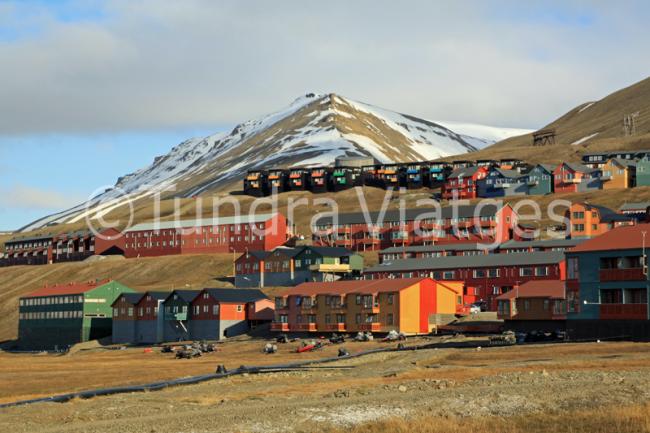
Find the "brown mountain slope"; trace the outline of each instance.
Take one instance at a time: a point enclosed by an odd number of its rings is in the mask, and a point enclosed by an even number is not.
[[[532,147],[532,134],[509,138],[486,148],[478,152],[462,155],[462,159],[470,158],[474,159],[515,157],[536,162],[556,163],[562,161],[579,161],[582,153],[622,149],[650,149],[650,77],[646,79],[609,95],[599,101],[583,103],[541,129],[556,129],[556,144],[552,146]],[[624,136],[623,123],[624,116],[637,112],[639,113],[636,119],[636,133],[632,136]],[[444,158],[450,160],[455,158]]]

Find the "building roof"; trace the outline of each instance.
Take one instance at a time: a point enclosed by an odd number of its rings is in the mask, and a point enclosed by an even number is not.
[[[566,299],[566,294],[565,281],[561,280],[531,280],[497,297],[496,300],[509,300],[519,298],[539,298]]]
[[[412,286],[429,278],[406,278],[404,279],[388,279],[366,280],[351,280],[331,282],[310,282],[304,283],[280,293],[280,296],[299,295],[307,296],[321,294],[341,294],[355,293],[366,294],[382,292],[396,292]]]
[[[611,161],[625,167],[636,167],[636,161],[634,160],[625,159],[621,158],[612,158]]]
[[[622,222],[631,221],[634,219],[631,217],[626,215],[622,215],[606,207],[598,205],[593,205],[588,203],[584,203],[585,209],[588,210],[592,210],[594,209],[598,211],[600,215],[600,220],[603,222]]]
[[[171,292],[167,291],[168,292],[158,291],[149,291],[145,293],[145,294],[157,300],[164,300],[168,297]]]
[[[164,302],[167,302],[171,297],[174,294],[178,295],[179,298],[184,301],[188,303],[190,303],[197,297],[200,292],[200,290],[175,290],[173,291],[168,293],[166,298],[165,298]]]
[[[539,163],[541,164],[537,164],[533,169],[536,167],[540,167],[542,168],[549,173],[553,173],[556,167],[555,165],[549,164]]]
[[[24,298],[43,297],[66,295],[75,295],[82,294],[103,286],[111,282],[111,280],[101,280],[103,281],[89,282],[77,282],[66,284],[59,284],[51,286],[45,286],[22,297]]]
[[[504,169],[498,168],[494,168],[490,171],[496,171],[500,173],[503,177],[515,179],[520,178],[526,176],[515,170]]]
[[[573,171],[587,173],[591,173],[599,171],[601,169],[591,168],[581,164],[569,162],[564,162],[563,164],[567,166],[573,170]]]
[[[135,292],[137,293],[123,293],[119,295],[111,305],[114,305],[122,298],[126,300],[126,302],[132,305],[135,305],[140,302],[140,300],[144,297],[145,293],[139,292]]]
[[[302,246],[298,247],[291,247],[279,246],[274,249],[271,253],[277,252],[281,252],[288,257],[294,257],[300,253],[305,250],[306,247]]]
[[[313,246],[309,246],[304,249],[304,251],[310,250],[316,253],[321,256],[326,257],[345,257],[350,256],[356,254],[356,253],[346,248],[341,247]]]
[[[501,244],[499,247],[500,249],[521,248],[525,248],[546,247],[550,248],[557,247],[572,247],[578,245],[588,239],[586,238],[578,238],[566,239],[562,238],[560,239],[548,239],[540,240],[522,241],[510,240]]]
[[[431,258],[414,258],[395,260],[387,262],[377,265],[365,270],[364,273],[387,272],[399,272],[423,270],[444,270],[462,268],[484,267],[515,266],[537,265],[558,263],[564,260],[564,252],[560,251],[551,251],[549,252],[533,252],[506,254],[493,254],[466,256],[450,256]]]
[[[625,226],[614,228],[601,235],[586,241],[568,251],[567,254],[575,252],[604,251],[611,250],[639,249],[643,247],[643,233],[650,233],[650,224],[644,223],[632,226]],[[650,243],[650,237],[646,240]]]
[[[474,175],[478,170],[483,168],[484,167],[476,166],[470,166],[468,167],[462,167],[454,170],[448,177],[448,179],[452,178],[463,177],[470,177]]]
[[[235,224],[247,224],[264,222],[274,217],[277,214],[271,213],[264,214],[242,215],[238,217],[221,217],[198,219],[192,219],[177,221],[167,221],[156,223],[151,222],[138,224],[126,230],[125,232],[147,231],[154,230],[181,229],[185,228],[202,227]]]
[[[629,203],[625,202],[619,209],[621,211],[644,211],[644,213],[649,206],[650,208],[650,202],[637,202]]]
[[[225,288],[207,288],[203,290],[208,293],[214,300],[224,303],[243,303],[254,302],[259,300],[268,299],[268,297],[261,291],[257,289],[247,289]]]
[[[388,253],[419,252],[428,252],[451,251],[465,251],[486,250],[487,247],[478,243],[456,243],[452,244],[421,245],[398,247],[390,247],[380,251],[380,254]]]
[[[55,236],[56,235],[49,234],[47,235],[39,235],[31,236],[15,237],[10,239],[5,242],[6,244],[13,243],[18,243],[31,242],[45,240],[53,240]]]
[[[404,212],[404,221],[413,221],[420,217],[428,218],[449,219],[453,217],[465,218],[494,216],[500,208],[495,204],[490,203],[483,206],[475,205],[461,205],[455,207],[458,214],[454,215],[454,206],[448,206],[440,209],[430,208],[424,208],[406,209]],[[338,225],[355,224],[367,224],[366,217],[362,211],[357,213],[346,213],[338,215]],[[401,220],[400,210],[387,210],[384,215],[383,222],[395,222]],[[323,216],[316,221],[314,225],[328,225],[333,224],[333,216]],[[376,224],[379,218],[380,212],[368,212],[370,224]],[[505,207],[510,205],[508,203],[502,206]]]

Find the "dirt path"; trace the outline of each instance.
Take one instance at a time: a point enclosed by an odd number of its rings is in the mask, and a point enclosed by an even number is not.
[[[352,368],[328,369],[231,378],[157,392],[114,396],[61,404],[43,404],[0,411],[0,426],[11,432],[232,432],[279,432],[284,431],[311,432],[355,425],[392,416],[413,417],[417,415],[475,417],[491,415],[509,416],[525,413],[574,410],[641,403],[650,400],[650,344],[609,343],[553,346],[514,347],[473,350],[429,350],[414,352],[387,353],[338,362],[335,366]]]

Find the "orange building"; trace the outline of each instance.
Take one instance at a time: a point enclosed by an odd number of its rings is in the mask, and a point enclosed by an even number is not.
[[[443,325],[454,319],[456,313],[465,303],[464,292],[464,283],[460,281],[447,281],[443,283],[429,278],[411,278],[406,279],[355,280],[320,283],[305,283],[284,292],[275,298],[275,317],[271,329],[275,331],[288,332],[352,332],[367,331],[384,333],[393,330],[410,334],[429,333],[439,325]]]
[[[582,237],[592,237],[600,235],[616,227],[631,225],[635,225],[635,218],[628,216],[619,214],[608,208],[602,206],[592,205],[585,202],[583,203],[573,203],[566,212],[565,215],[569,222],[569,227],[567,227],[567,236],[571,238]]]
[[[632,160],[626,160],[618,158],[610,158],[602,167],[602,176],[601,178],[603,182],[602,187],[605,190],[612,189],[631,188],[635,186],[636,172],[636,162]]]

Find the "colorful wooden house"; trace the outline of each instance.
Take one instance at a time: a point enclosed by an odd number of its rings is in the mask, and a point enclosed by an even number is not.
[[[566,282],[562,280],[533,280],[516,286],[511,290],[497,297],[497,318],[504,321],[505,329],[523,332],[531,331],[548,332],[565,330],[567,310],[566,299]]]
[[[486,177],[488,169],[487,167],[472,166],[472,167],[459,168],[454,170],[448,177],[444,185],[442,195],[444,199],[450,200],[455,198],[460,199],[472,199],[478,197],[478,181]]]
[[[554,193],[554,174],[555,166],[548,164],[537,164],[527,173],[528,187],[528,195],[544,195]]]
[[[620,189],[631,188],[636,185],[636,162],[633,160],[614,158],[610,158],[602,167],[602,189],[606,190],[613,189]]]
[[[650,224],[638,224],[640,225],[615,228],[602,235],[589,240],[566,252],[567,270],[567,330],[572,338],[608,338],[647,339],[650,334],[650,322],[648,314],[648,290],[650,283],[648,277],[647,236],[650,231]]]
[[[310,186],[310,190],[314,193],[322,193],[327,192],[330,188],[332,169],[331,167],[314,167],[309,170]]]
[[[554,189],[555,193],[566,193],[585,192],[594,190],[598,190],[602,188],[602,182],[600,178],[601,173],[601,169],[590,168],[580,164],[570,163],[564,162],[556,167],[554,171]]]
[[[565,213],[565,217],[569,222],[569,227],[567,227],[567,236],[571,238],[592,237],[600,235],[609,231],[616,227],[635,224],[636,221],[634,217],[623,215],[603,206],[594,205],[587,203],[576,202],[578,203],[572,203]]]
[[[287,170],[281,169],[272,169],[268,171],[267,182],[268,184],[266,189],[271,193],[280,193],[285,192],[289,190],[289,175]]]
[[[519,173],[518,171],[491,167],[485,177],[476,181],[478,189],[477,196],[487,198],[526,195],[528,194],[528,177]]]
[[[275,298],[275,318],[271,327],[272,331],[305,333],[344,332],[352,333],[362,331],[384,333],[395,331],[411,334],[425,334],[454,320],[457,312],[463,308],[467,298],[464,295],[466,288],[462,281],[437,281],[427,278],[415,278],[395,280],[391,279],[367,281],[361,280],[318,283],[305,283],[282,293]]]
[[[268,173],[263,170],[249,170],[245,178],[244,183],[244,190],[245,194],[258,197],[266,196],[269,192],[268,187],[268,183],[267,179]]]
[[[303,168],[294,168],[289,170],[289,189],[292,191],[304,191],[309,190],[311,186],[310,181],[310,170]]]

